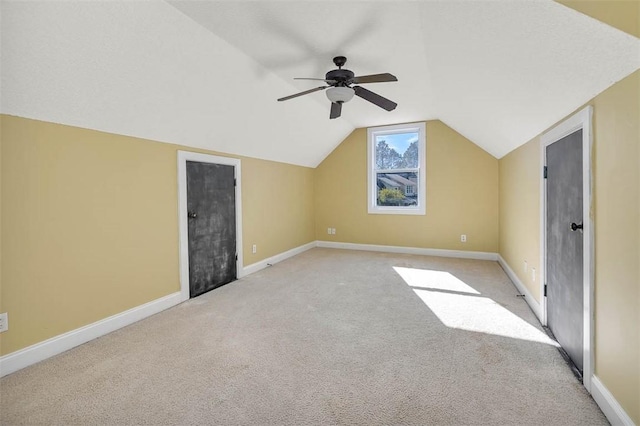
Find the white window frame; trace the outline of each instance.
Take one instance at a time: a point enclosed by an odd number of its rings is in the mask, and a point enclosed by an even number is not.
[[[374,127],[368,128],[367,135],[367,156],[368,162],[367,166],[368,210],[368,214],[389,214],[412,215],[425,215],[426,211],[426,131],[424,122],[412,123],[396,125]],[[417,206],[377,206],[377,171],[375,168],[375,141],[377,136],[401,133],[410,133],[412,132],[418,133],[418,148],[419,152],[418,173],[418,179],[416,191],[418,198],[418,202]],[[392,172],[412,171],[415,169],[399,169]]]

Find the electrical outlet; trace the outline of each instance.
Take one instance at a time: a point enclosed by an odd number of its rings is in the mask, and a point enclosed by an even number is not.
[[[531,268],[532,274],[532,281],[535,282],[536,280],[536,270],[535,268]]]
[[[8,330],[8,313],[1,313],[0,316],[0,332],[4,332]]]
[[[331,228],[331,234],[334,235],[336,234],[336,230],[335,228]]]
[[[332,233],[332,228],[328,227],[330,228],[327,228],[327,234],[331,235]]]
[[[252,252],[253,254],[257,253],[257,246],[258,245],[254,244],[252,246]]]
[[[462,234],[460,237],[460,241],[464,243],[465,242],[467,241],[467,237],[466,234]]]

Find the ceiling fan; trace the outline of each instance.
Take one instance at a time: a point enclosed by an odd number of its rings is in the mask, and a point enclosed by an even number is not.
[[[343,103],[347,102],[353,98],[354,94],[388,111],[394,110],[398,104],[360,86],[350,86],[356,84],[387,82],[393,82],[398,80],[394,75],[387,73],[360,76],[356,76],[353,72],[347,69],[342,69],[348,59],[343,56],[335,56],[332,61],[338,68],[327,73],[324,79],[320,78],[294,78],[297,80],[312,80],[323,81],[329,85],[318,87],[278,99],[278,101],[283,101],[318,91],[327,89],[326,94],[331,103],[330,119],[334,119],[340,117]]]

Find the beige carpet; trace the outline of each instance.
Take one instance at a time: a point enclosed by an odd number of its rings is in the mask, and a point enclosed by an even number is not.
[[[2,425],[25,424],[173,424],[270,425],[274,424],[425,425],[495,424],[500,425],[568,425],[607,424],[604,416],[546,337],[536,319],[496,262],[323,249],[314,249],[286,261],[0,380]]]

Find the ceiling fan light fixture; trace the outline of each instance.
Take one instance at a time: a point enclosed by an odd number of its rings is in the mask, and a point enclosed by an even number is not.
[[[332,103],[337,102],[343,103],[347,102],[353,98],[354,94],[354,89],[347,87],[343,87],[337,86],[339,87],[332,87],[326,90],[327,97]]]

